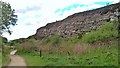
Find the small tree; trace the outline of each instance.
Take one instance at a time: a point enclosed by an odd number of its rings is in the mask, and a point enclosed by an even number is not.
[[[4,31],[9,33],[10,34],[11,34],[10,25],[14,25],[12,26],[16,25],[17,19],[17,15],[15,15],[15,10],[11,8],[10,4],[8,3],[6,3],[2,1],[0,1],[0,36]]]

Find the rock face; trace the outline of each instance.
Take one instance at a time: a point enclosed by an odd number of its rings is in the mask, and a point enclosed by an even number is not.
[[[114,19],[118,20],[118,18],[120,15],[120,3],[115,3],[117,4],[114,4],[100,8],[93,10],[82,12],[74,14],[70,16],[69,16],[63,20],[54,22],[52,23],[50,23],[45,26],[38,29],[37,30],[36,35],[35,33],[36,38],[47,37],[53,34],[57,34],[62,36],[65,37],[71,37],[80,35],[86,32],[93,31],[91,30],[96,30],[98,28],[104,23],[106,22],[104,21],[116,20]]]

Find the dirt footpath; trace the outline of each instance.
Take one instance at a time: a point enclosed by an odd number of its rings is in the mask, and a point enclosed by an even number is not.
[[[26,65],[25,61],[24,60],[21,56],[17,55],[14,54],[18,51],[16,50],[12,51],[11,50],[9,57],[11,62],[8,64],[7,68],[27,68]]]
[[[17,55],[9,55],[9,56],[11,60],[10,64],[7,66],[26,66],[26,64],[23,58]]]

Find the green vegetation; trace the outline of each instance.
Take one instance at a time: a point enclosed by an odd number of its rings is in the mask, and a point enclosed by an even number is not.
[[[46,54],[42,56],[44,57],[40,57],[39,55],[32,55],[32,53],[26,53],[21,55],[26,59],[26,61],[28,66],[118,66],[118,56],[117,58],[118,54],[118,50],[116,42],[112,43],[114,44],[109,45],[104,46],[100,48],[92,49],[88,50],[82,54],[74,56],[74,55],[69,56],[66,54],[67,55],[59,54]],[[108,46],[109,46],[109,50],[108,47]]]
[[[8,45],[7,42],[8,42],[6,38],[2,37],[0,37],[0,64],[1,64],[0,66],[2,66],[2,65],[5,66],[10,62],[10,60],[7,55],[9,54],[10,50],[7,46]]]
[[[8,47],[4,47],[4,49],[2,49],[3,53],[2,54],[2,65],[5,66],[10,62],[10,60],[8,56],[9,52],[10,54],[10,49]]]
[[[88,43],[92,43],[97,41],[102,40],[113,37],[116,37],[114,38],[118,37],[118,33],[117,26],[114,24],[116,23],[108,22],[106,23],[100,28],[95,31],[89,32],[83,35],[82,40],[84,42]]]
[[[0,8],[1,9],[0,12],[1,12],[0,16],[1,19],[0,24],[0,34],[1,34],[5,31],[9,33],[10,35],[11,33],[10,28],[11,26],[10,25],[14,26],[15,24],[16,26],[17,19],[17,15],[15,15],[15,10],[10,7],[12,6],[8,3],[1,1],[0,2],[0,6],[3,6],[1,7]],[[1,10],[2,10],[3,11],[1,11]]]
[[[79,38],[64,38],[60,36],[55,34],[56,35],[51,35],[50,37],[42,39],[43,40],[36,40],[33,38],[29,39],[21,44],[20,43],[19,50],[20,50],[18,54],[22,55],[25,59],[27,63],[28,66],[118,66],[118,53],[117,40],[118,36],[117,25],[116,26],[115,22],[106,22],[103,26],[95,31],[89,32],[81,36],[83,37]],[[73,48],[78,48],[77,45],[84,47],[81,49],[78,50]],[[39,49],[43,50],[42,51],[42,57],[40,57]],[[84,48],[85,46],[88,49],[84,50]],[[77,50],[77,52],[74,52],[74,50]],[[82,51],[82,53],[78,53],[81,52]],[[111,43],[110,41],[111,38]],[[83,49],[83,51],[81,50]],[[62,50],[59,50],[60,49]]]
[[[2,65],[2,52],[0,50],[0,68]]]
[[[52,45],[59,45],[61,42],[62,38],[60,36],[56,35],[52,35],[51,37],[47,38],[46,42],[51,44]]]
[[[2,53],[0,51],[0,68],[2,65]]]
[[[11,59],[7,56],[6,55],[2,55],[2,66],[7,66],[9,64],[10,60]]]
[[[80,39],[76,38],[64,38],[58,35],[53,35],[51,36],[44,40],[46,41],[43,43],[55,46],[61,46],[68,45],[70,45],[68,46],[73,45],[80,42]]]
[[[89,65],[98,66],[118,66],[118,47],[116,46],[119,46],[115,43],[117,43],[117,41],[111,45],[107,45],[103,46],[100,48],[92,49],[84,54],[85,55],[81,55],[81,57],[85,57],[83,58],[89,61],[85,62],[87,64],[88,63],[92,63]]]

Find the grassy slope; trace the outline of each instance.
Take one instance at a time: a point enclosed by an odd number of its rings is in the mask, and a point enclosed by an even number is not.
[[[2,65],[2,52],[0,52],[0,68]]]
[[[75,66],[73,65],[78,66],[90,66],[88,65],[93,66],[110,66],[108,65],[113,66],[111,65],[115,66],[119,65],[117,64],[118,62],[118,53],[117,44],[114,43],[108,46],[111,46],[108,48],[107,46],[99,48],[91,49],[87,51],[80,55],[76,56],[59,55],[51,54],[44,55],[44,57],[40,57],[36,55],[36,56],[31,55],[31,53],[23,54],[22,55],[26,60],[26,61],[29,67],[30,66],[40,66],[38,65],[43,66]]]
[[[93,66],[117,66],[118,64],[118,51],[117,42],[112,40],[113,44],[107,44],[99,48],[92,48],[83,53],[79,55],[73,56],[75,55],[68,56],[64,54],[65,55],[59,54],[61,55],[53,54],[47,54],[40,58],[38,55],[34,55],[34,53],[22,53],[21,55],[25,58],[28,65],[29,66],[39,66],[37,65],[44,66],[60,66],[62,65],[67,66],[71,66],[75,65],[80,66],[90,66],[88,65]],[[46,40],[45,39],[45,44],[56,45],[65,46],[68,45],[66,46],[73,44],[71,45],[75,45],[77,42],[80,46],[81,41],[83,43],[92,43],[97,41],[102,40],[113,37],[115,37],[113,38],[117,37],[117,32],[118,34],[116,27],[116,25],[112,23],[110,23],[108,22],[99,29],[96,31],[90,32],[86,34],[83,35],[81,39],[63,39],[57,36],[55,36],[51,37]]]
[[[118,35],[117,24],[116,26],[115,22],[107,22],[101,27],[103,28],[99,28],[97,31],[89,32],[83,35],[82,40],[84,42],[88,43],[92,43],[97,41],[107,39],[105,38],[117,37]]]

